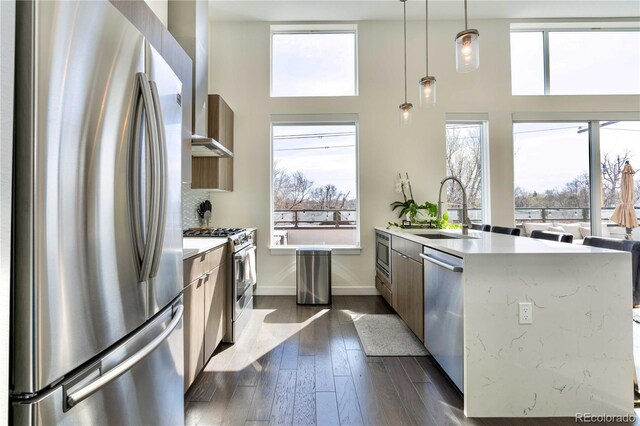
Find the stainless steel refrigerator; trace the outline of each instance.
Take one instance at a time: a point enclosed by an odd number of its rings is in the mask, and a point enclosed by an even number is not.
[[[12,267],[11,417],[13,424],[152,424],[175,425],[184,423],[183,382],[181,175],[181,81],[130,22],[108,0],[98,1],[17,1],[14,217]]]

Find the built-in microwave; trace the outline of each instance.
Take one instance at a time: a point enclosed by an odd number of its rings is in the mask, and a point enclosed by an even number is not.
[[[390,235],[387,233],[379,231],[376,231],[376,270],[384,277],[390,282],[391,280],[391,252]]]

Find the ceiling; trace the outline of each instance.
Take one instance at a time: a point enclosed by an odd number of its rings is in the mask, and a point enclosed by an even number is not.
[[[279,22],[302,21],[350,21],[373,20],[402,20],[402,8],[399,0],[353,0],[349,1],[329,0],[209,0],[211,19],[215,21],[274,21]],[[475,19],[506,19],[605,18],[640,18],[640,1],[636,0],[486,0],[468,0],[468,11],[470,23]],[[440,20],[463,19],[463,0],[429,0],[430,19]],[[424,20],[424,0],[407,0],[407,15],[409,20]]]

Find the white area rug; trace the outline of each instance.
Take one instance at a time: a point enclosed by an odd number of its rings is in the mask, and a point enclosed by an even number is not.
[[[402,320],[396,314],[367,314],[354,320],[354,324],[365,352],[366,356],[425,356],[429,354],[423,345]]]

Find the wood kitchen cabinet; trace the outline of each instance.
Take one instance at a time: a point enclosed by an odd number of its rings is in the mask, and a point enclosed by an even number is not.
[[[189,283],[184,289],[184,388],[186,392],[205,365],[224,336],[226,329],[227,259],[227,249],[225,245],[185,260],[183,265],[184,283]]]
[[[233,191],[233,158],[211,157],[194,157],[192,165],[192,189],[214,189],[224,191]],[[209,107],[208,136],[214,139],[223,145],[232,152],[234,143],[234,115],[233,111],[220,95],[209,95],[208,99]]]
[[[393,294],[394,308],[398,314],[420,340],[424,341],[424,313],[423,264],[419,255],[422,250],[422,245],[394,236],[392,237],[392,250],[391,250]]]
[[[198,374],[202,369],[204,365],[204,347],[202,343],[204,332],[204,305],[203,301],[205,297],[204,279],[201,278],[193,282],[183,290],[184,298],[183,330],[184,350],[184,386],[185,392],[193,382]]]
[[[397,310],[397,295],[394,299],[393,293],[392,286],[390,282],[383,276],[379,273],[376,273],[375,280],[375,285],[376,289],[380,292],[382,296],[393,309]]]
[[[226,310],[227,266],[225,261],[222,264],[212,271],[205,282],[204,295],[204,357],[205,363],[211,357],[214,351],[223,338],[226,331]]]

